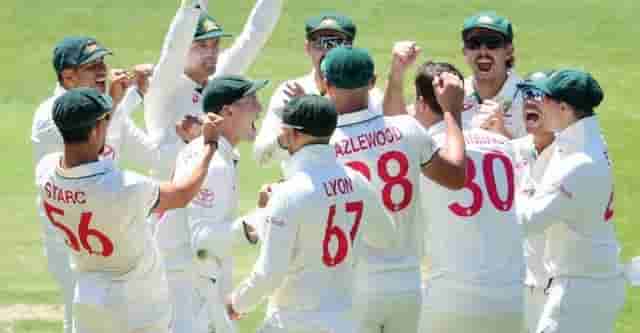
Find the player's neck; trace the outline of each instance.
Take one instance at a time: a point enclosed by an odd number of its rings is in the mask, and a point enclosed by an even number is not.
[[[539,135],[535,135],[534,138],[534,145],[537,152],[539,154],[545,149],[554,141],[555,137],[554,133],[552,132],[546,132],[544,133]]]
[[[346,114],[355,112],[369,108],[368,107],[368,98],[357,99],[345,97],[338,96],[332,100],[336,106],[336,110],[338,114]]]
[[[474,79],[474,86],[475,90],[478,94],[482,100],[495,98],[501,90],[508,78],[508,73],[506,72],[501,76],[497,76],[496,78],[484,79]]]
[[[185,70],[185,75],[191,79],[193,81],[203,87],[205,87],[207,83],[208,79],[208,75],[206,73],[202,73],[194,71],[189,71]]]
[[[88,144],[65,144],[63,157],[61,163],[61,167],[64,169],[70,169],[82,165],[98,161],[99,153]]]

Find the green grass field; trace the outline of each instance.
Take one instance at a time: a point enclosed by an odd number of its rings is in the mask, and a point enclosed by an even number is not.
[[[321,1],[285,1],[285,10],[272,38],[250,72],[250,76],[271,79],[273,84],[261,94],[266,105],[271,91],[281,81],[307,72],[310,65],[303,52],[303,23],[305,18],[323,9],[338,9],[352,16],[358,25],[358,45],[372,50],[378,64],[379,84],[383,85],[392,43],[397,40],[416,39],[424,50],[423,58],[431,57],[452,62],[467,70],[463,63],[459,31],[465,17],[479,10],[494,9],[514,21],[518,72],[523,74],[533,70],[567,66],[581,67],[592,72],[601,83],[606,93],[604,104],[599,109],[614,163],[616,182],[615,222],[623,248],[624,259],[640,255],[640,231],[632,224],[633,202],[640,199],[640,178],[633,166],[640,158],[632,143],[640,141],[640,115],[635,114],[633,108],[639,106],[632,85],[640,81],[640,69],[637,58],[640,24],[635,15],[640,9],[637,0],[623,0],[612,2],[597,0],[536,1],[526,0],[461,1],[375,0],[347,1],[325,0]],[[109,61],[112,66],[128,66],[135,63],[156,62],[163,37],[179,1],[173,0],[140,1],[130,0],[61,0],[3,0],[0,6],[0,118],[0,140],[4,156],[1,175],[0,206],[1,225],[0,242],[4,247],[0,259],[0,309],[15,304],[58,304],[60,295],[47,272],[40,239],[40,225],[36,218],[31,151],[29,140],[32,117],[38,103],[51,94],[55,81],[51,59],[53,45],[65,35],[76,34],[92,35],[116,52]],[[245,144],[241,169],[242,212],[253,208],[256,191],[261,184],[277,177],[278,169],[257,169]],[[254,0],[221,1],[211,0],[214,14],[229,32],[239,32]],[[0,317],[0,332],[61,332],[61,322],[28,318],[10,321]],[[640,306],[640,290],[630,290],[625,308],[617,324],[617,333],[632,333],[640,331],[640,317],[633,312],[634,306]],[[236,278],[244,277],[256,256],[256,249],[238,248]],[[262,313],[254,313],[241,322],[241,332],[252,332],[262,319]]]

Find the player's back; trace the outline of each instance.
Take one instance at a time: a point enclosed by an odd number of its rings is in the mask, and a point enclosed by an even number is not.
[[[270,305],[282,310],[303,311],[334,311],[350,307],[353,284],[353,266],[359,244],[359,239],[363,229],[371,227],[383,232],[388,232],[391,228],[385,230],[383,225],[365,225],[370,214],[379,214],[382,209],[377,202],[373,191],[362,176],[338,163],[330,146],[305,147],[304,155],[317,155],[312,158],[313,162],[298,163],[301,153],[294,155],[287,170],[295,170],[287,176],[287,180],[274,188],[274,197],[270,200],[281,201],[285,208],[286,216],[268,218],[267,228],[278,228],[293,222],[296,226],[296,236],[291,258],[283,284],[278,288],[271,299]]]
[[[421,240],[418,230],[422,230],[422,221],[419,202],[420,192],[418,188],[421,174],[421,166],[431,159],[433,152],[433,145],[426,132],[416,120],[409,116],[384,117],[373,111],[366,110],[353,113],[340,115],[337,129],[332,138],[338,159],[350,167],[362,173],[371,183],[379,200],[391,217],[396,228],[396,232],[385,236],[391,241],[392,247],[386,247],[366,242],[366,271],[371,272],[397,272],[418,270],[419,262],[418,257]],[[402,283],[394,283],[399,288],[419,288],[419,286],[406,286]],[[407,283],[419,283],[415,281]]]
[[[426,251],[431,258],[432,263],[430,281],[430,287],[465,290],[471,293],[479,292],[484,296],[496,298],[521,295],[521,288],[524,277],[523,238],[522,227],[518,224],[515,206],[515,177],[513,163],[506,138],[484,130],[483,129],[464,129],[467,160],[467,177],[464,189],[457,191],[451,191],[435,184],[424,176],[422,181],[423,207],[428,223],[427,232],[428,238]],[[437,145],[442,146],[446,144],[443,122],[428,129]],[[501,291],[493,294],[484,291]]]
[[[158,265],[157,249],[145,220],[158,199],[158,187],[146,178],[129,172],[117,170],[112,160],[102,160],[69,169],[58,168],[62,154],[56,153],[47,156],[41,160],[37,170],[37,182],[45,212],[49,220],[58,230],[71,250],[73,269],[79,272],[96,273],[106,279],[119,279],[134,271],[147,271]]]

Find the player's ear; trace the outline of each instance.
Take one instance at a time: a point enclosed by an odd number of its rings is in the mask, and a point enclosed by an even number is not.
[[[60,84],[66,89],[70,89],[75,87],[77,79],[77,73],[76,69],[72,68],[68,68],[63,70],[60,74],[61,81]]]
[[[377,76],[375,73],[369,83],[369,90],[373,89],[373,87],[374,89],[377,81]]]

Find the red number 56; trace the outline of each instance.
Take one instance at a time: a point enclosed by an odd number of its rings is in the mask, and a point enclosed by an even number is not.
[[[64,233],[66,237],[65,243],[72,249],[77,252],[81,251],[81,247],[93,255],[100,255],[106,257],[108,257],[112,255],[114,248],[113,242],[105,235],[101,232],[95,229],[91,229],[89,226],[93,215],[91,212],[83,212],[81,216],[81,221],[78,227],[78,234],[79,238],[75,235],[73,231],[66,226],[55,219],[54,215],[64,216],[64,210],[55,207],[44,201],[43,205],[47,216],[53,225]],[[96,252],[91,246],[89,242],[90,237],[96,238],[102,246],[102,252]]]

